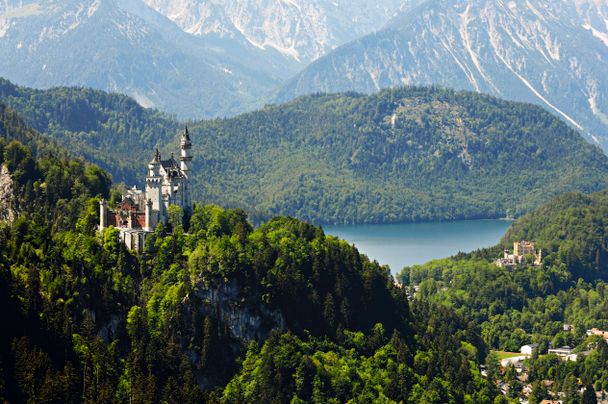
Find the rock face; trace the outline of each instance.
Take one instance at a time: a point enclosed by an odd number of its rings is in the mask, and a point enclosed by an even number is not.
[[[284,101],[309,92],[333,92],[350,90],[369,92],[391,86],[409,84],[433,84],[488,93],[504,98],[540,104],[605,147],[608,143],[608,23],[608,5],[605,1],[583,0],[569,1],[533,0],[496,1],[492,0],[431,0],[402,14],[389,23],[385,29],[339,48],[314,63],[290,81],[278,94],[277,100]]]
[[[184,32],[171,21],[148,7],[139,0],[93,0],[35,1],[7,0],[0,2],[0,75],[14,80],[19,83],[41,88],[65,85],[81,85],[129,94],[145,107],[155,107],[187,117],[222,116],[246,109],[252,104],[259,102],[260,94],[265,93],[295,72],[295,68],[289,64],[277,52],[263,52],[242,38],[196,37]]]
[[[0,221],[6,221],[11,222],[15,219],[14,202],[14,190],[12,178],[11,178],[7,168],[3,165],[0,164]]]
[[[205,36],[214,34],[224,37],[235,38],[242,35],[254,46],[265,49],[274,49],[282,54],[299,62],[306,63],[311,62],[337,46],[379,29],[398,11],[409,6],[414,1],[390,0],[371,2],[364,0],[231,0],[144,0],[148,5],[172,20],[185,31],[197,36]]]
[[[212,282],[206,285],[199,282],[194,293],[197,301],[206,302],[199,307],[199,312],[208,315],[219,314],[220,318],[228,324],[232,337],[248,341],[255,340],[264,340],[273,329],[286,329],[285,320],[280,312],[269,308],[263,304],[247,304],[246,302],[256,300],[246,298],[236,281],[226,282]]]
[[[0,5],[0,75],[19,84],[40,88],[55,86],[85,86],[128,94],[145,107],[155,107],[188,118],[221,117],[252,109],[263,104],[278,87],[312,60],[341,44],[382,27],[400,7],[401,0],[383,0],[372,5],[363,0],[354,1],[252,0],[52,0],[1,0]]]

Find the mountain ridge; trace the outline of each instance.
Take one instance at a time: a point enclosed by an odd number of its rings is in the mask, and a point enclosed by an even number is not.
[[[275,215],[288,215],[318,223],[381,223],[502,217],[522,214],[561,192],[572,191],[593,192],[608,185],[608,158],[598,148],[588,144],[571,128],[538,106],[511,102],[475,93],[434,88],[407,87],[369,95],[350,93],[306,96],[282,105],[274,105],[233,118],[188,122],[194,145],[192,192],[196,199],[249,210],[256,221]],[[143,109],[130,98],[87,89],[33,90],[0,82],[0,98],[23,115],[30,125],[102,167],[110,169],[116,180],[141,185],[145,166],[152,156],[154,145],[159,142],[163,153],[176,150],[181,123],[157,111]]]
[[[277,87],[317,56],[361,34],[377,29],[393,15],[401,1],[385,0],[372,6],[361,0],[356,5],[317,0],[313,4],[296,0],[289,2],[275,2],[268,0],[232,0],[228,2],[185,0],[167,2],[163,0],[67,0],[63,1],[21,0],[5,0],[0,5],[0,57],[0,75],[23,85],[41,88],[77,85],[124,93],[136,98],[142,106],[159,108],[186,118],[205,118],[229,116],[260,107]],[[188,25],[191,18],[202,29],[194,30]]]
[[[195,36],[203,37],[210,34],[226,37],[242,36],[254,46],[265,49],[272,48],[303,65],[310,62],[337,46],[362,35],[380,28],[377,21],[387,21],[399,10],[410,6],[413,0],[406,1],[386,0],[372,4],[362,1],[328,1],[320,0],[310,1],[292,0],[286,1],[234,0],[223,2],[214,2],[191,0],[144,0],[149,6],[173,21],[183,30]]]
[[[182,31],[171,21],[150,9],[139,0],[89,0],[83,1],[71,0],[64,2],[38,3],[5,2],[0,9],[0,24],[3,28],[0,40],[0,54],[7,56],[0,59],[0,73],[20,83],[43,88],[54,86],[79,85],[131,94],[144,106],[160,108],[188,117],[223,116],[257,105],[260,93],[264,93],[295,71],[293,64],[288,63],[275,52],[263,52],[251,46],[242,38],[229,39],[213,37],[197,38]]]
[[[517,101],[531,102],[542,105],[580,130],[592,141],[604,143],[608,132],[606,89],[608,85],[602,72],[608,67],[608,41],[601,40],[605,35],[598,21],[607,21],[608,5],[581,0],[574,3],[549,2],[544,0],[514,1],[499,3],[483,0],[464,2],[442,0],[434,2],[426,2],[395,18],[382,30],[342,46],[313,63],[289,81],[276,95],[276,101],[284,101],[309,92],[359,91],[368,93],[383,88],[408,84],[426,85],[433,84],[486,93]]]

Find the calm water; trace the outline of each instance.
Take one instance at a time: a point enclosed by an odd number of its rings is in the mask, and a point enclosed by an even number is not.
[[[338,237],[356,245],[359,251],[383,264],[389,264],[393,273],[397,273],[405,266],[424,263],[430,260],[451,256],[461,251],[468,252],[481,248],[496,245],[512,222],[503,220],[472,220],[464,221],[429,223],[374,225],[350,225],[324,226],[325,232]]]

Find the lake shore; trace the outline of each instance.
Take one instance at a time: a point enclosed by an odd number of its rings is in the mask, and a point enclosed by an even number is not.
[[[346,225],[324,226],[326,234],[334,235],[353,244],[363,253],[382,264],[389,265],[393,274],[398,273],[403,267],[424,263],[434,259],[445,258],[461,252],[469,252],[481,248],[490,247],[498,243],[512,222],[505,219],[482,219],[476,220],[398,224],[360,225]]]

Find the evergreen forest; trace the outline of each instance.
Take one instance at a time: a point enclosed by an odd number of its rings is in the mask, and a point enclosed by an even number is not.
[[[361,402],[490,402],[499,392],[480,375],[478,364],[487,356],[480,329],[451,309],[421,304],[410,306],[405,291],[396,285],[388,269],[370,261],[345,242],[324,234],[323,229],[289,217],[277,217],[254,229],[241,209],[223,209],[214,205],[197,205],[188,219],[177,209],[168,224],[157,228],[143,255],[126,250],[112,226],[100,234],[97,229],[100,197],[111,198],[115,191],[107,173],[97,166],[73,157],[29,128],[14,112],[2,105],[0,151],[3,181],[10,181],[11,195],[2,205],[14,218],[0,223],[0,301],[4,325],[0,338],[0,399],[9,402],[342,402],[350,400]]]
[[[101,165],[101,148],[79,154],[63,136],[76,136],[57,125],[53,113],[45,114],[57,136],[31,126],[28,119],[0,101],[0,301],[4,326],[0,336],[0,400],[8,402],[258,403],[350,402],[421,403],[514,403],[525,397],[532,403],[556,396],[568,403],[589,403],[608,391],[608,346],[601,337],[586,334],[589,328],[608,329],[608,191],[562,194],[534,209],[558,181],[565,191],[575,186],[588,191],[599,189],[606,159],[563,124],[529,106],[507,103],[505,125],[517,116],[532,129],[526,138],[505,127],[490,138],[461,137],[455,128],[453,143],[446,143],[443,130],[425,146],[414,147],[425,162],[417,171],[461,180],[469,198],[481,175],[498,178],[507,171],[533,189],[547,189],[541,199],[527,198],[516,213],[528,212],[513,224],[498,246],[402,269],[397,276],[344,241],[325,234],[322,227],[271,210],[253,210],[252,217],[236,202],[228,208],[206,202],[196,204],[190,215],[172,208],[169,223],[158,226],[141,254],[126,249],[114,227],[98,232],[100,199],[119,199],[121,187]],[[303,113],[322,101],[315,117],[329,119],[331,108],[367,112],[372,104],[394,96],[393,120],[385,122],[386,135],[397,136],[391,147],[404,147],[399,134],[416,133],[414,126],[401,133],[396,129],[412,120],[432,128],[431,121],[445,119],[435,111],[454,108],[477,117],[467,130],[501,120],[495,117],[498,100],[445,90],[408,88],[366,97],[354,94],[310,96],[286,105],[291,109],[305,104],[297,120],[291,112],[283,118],[309,124],[306,135],[286,131],[268,150],[288,150],[287,140],[324,151],[329,160],[363,176],[386,171],[385,184],[395,181],[400,168],[386,165],[375,153],[393,153],[380,142],[346,161],[336,152],[339,136],[315,134],[310,116]],[[201,148],[216,157],[222,143],[228,155],[242,148],[220,125],[240,127],[239,120],[255,119],[251,116],[190,124],[201,140]],[[544,255],[540,267],[527,259],[516,267],[501,268],[493,264],[505,248],[522,239],[533,240]],[[503,165],[482,165],[473,150],[491,148],[492,141],[513,144],[528,172],[513,167],[513,156],[504,157]],[[538,353],[526,359],[526,380],[512,367],[500,366],[501,356],[529,343],[538,343]],[[114,99],[138,112],[143,126],[151,116],[176,131],[172,118],[131,104],[125,96]],[[535,152],[553,154],[559,163],[540,162],[527,155],[544,136],[547,144]],[[569,344],[579,356],[575,361],[565,361],[546,351]],[[267,124],[286,107],[267,107],[263,112]],[[277,153],[277,164],[297,164],[296,157]],[[460,165],[441,165],[451,149]],[[222,168],[220,161],[207,158],[199,165]],[[102,96],[96,102],[110,115],[112,110]],[[54,89],[49,91],[79,94],[83,89]],[[541,182],[524,172],[547,174]],[[211,131],[226,142],[213,145]],[[306,198],[302,198],[300,215],[305,217]],[[149,141],[152,145],[155,129],[149,126]],[[318,207],[316,221],[328,211]],[[257,162],[242,157],[243,167]],[[415,206],[428,207],[420,199]]]
[[[511,102],[475,93],[437,88],[406,87],[368,95],[351,93],[307,96],[282,105],[273,105],[234,118],[180,123],[173,116],[143,108],[126,96],[83,88],[54,88],[47,90],[32,90],[0,79],[0,99],[23,116],[26,123],[45,137],[62,145],[74,156],[94,163],[111,174],[115,182],[142,186],[147,162],[151,159],[155,145],[159,144],[165,159],[178,150],[179,132],[188,124],[194,145],[192,190],[197,200],[227,207],[244,209],[256,224],[278,215],[287,215],[318,224],[349,223],[396,223],[461,219],[518,217],[565,192],[595,192],[608,186],[608,159],[599,148],[586,143],[576,131],[538,106]]]

